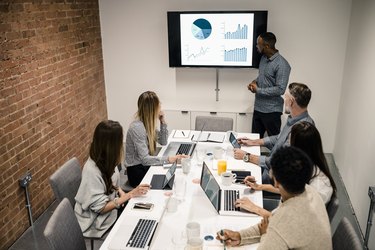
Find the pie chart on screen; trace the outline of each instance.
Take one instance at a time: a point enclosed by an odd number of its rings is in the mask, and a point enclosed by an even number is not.
[[[195,20],[192,25],[192,33],[194,37],[200,40],[203,40],[209,37],[212,31],[212,27],[209,21],[205,20],[207,19],[200,18],[200,19]]]

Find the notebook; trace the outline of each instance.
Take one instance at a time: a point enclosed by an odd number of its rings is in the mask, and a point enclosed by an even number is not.
[[[210,201],[217,213],[221,215],[240,216],[258,216],[254,214],[246,211],[237,210],[234,206],[234,201],[239,198],[248,197],[251,201],[250,192],[250,188],[240,189],[230,189],[222,190],[219,184],[208,167],[204,161],[203,163],[200,185],[207,197]]]
[[[173,186],[174,176],[175,178],[175,171],[177,166],[177,162],[178,161],[174,162],[165,175],[154,174],[152,177],[151,184],[150,182],[151,188],[151,189],[162,190],[171,190]]]
[[[128,216],[130,217],[125,219],[120,228],[112,239],[109,245],[108,249],[113,250],[121,250],[150,249],[150,246],[159,221],[158,219],[148,218],[144,218]]]

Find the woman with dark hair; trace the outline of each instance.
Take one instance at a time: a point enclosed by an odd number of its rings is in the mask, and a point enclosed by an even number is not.
[[[149,185],[145,184],[139,186],[126,194],[119,186],[120,178],[118,169],[116,166],[122,162],[123,156],[123,131],[121,125],[115,121],[108,120],[100,122],[95,129],[93,139],[90,148],[89,157],[84,166],[82,172],[82,180],[75,198],[76,202],[75,207],[75,213],[84,236],[87,237],[101,237],[115,222],[117,218],[117,209],[124,205],[125,202],[134,197],[146,194],[149,189]]]
[[[327,162],[323,152],[321,137],[319,132],[314,125],[308,122],[300,122],[292,127],[290,141],[291,145],[301,149],[308,155],[314,164],[314,171],[309,183],[309,184],[317,190],[326,204],[330,201],[331,197],[336,194],[336,186],[327,164]]]
[[[314,165],[314,170],[312,175],[308,182],[308,184],[314,188],[320,195],[325,204],[327,204],[336,191],[336,186],[328,167],[323,151],[322,143],[319,131],[316,128],[313,124],[304,121],[294,125],[291,130],[290,139],[290,145],[298,148],[305,152],[311,159]],[[257,206],[249,200],[245,198],[236,201],[237,206],[247,210],[265,216],[263,215],[269,214],[266,210]],[[256,184],[254,176],[249,176],[245,178],[246,184],[255,190],[262,190],[275,193],[279,193],[279,190],[270,184]]]
[[[167,145],[168,132],[164,114],[161,109],[161,105],[158,97],[155,92],[150,91],[146,91],[139,96],[138,101],[138,110],[136,114],[136,119],[131,123],[127,132],[126,141],[126,147],[125,164],[127,169],[127,173],[130,185],[134,187],[140,183],[147,172],[151,165],[161,165],[167,163],[172,163],[179,159],[187,156],[180,155],[160,157],[156,156],[156,144],[157,142],[163,145]],[[157,120],[160,120],[160,132],[157,128]]]

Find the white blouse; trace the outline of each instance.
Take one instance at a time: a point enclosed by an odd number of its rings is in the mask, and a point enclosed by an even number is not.
[[[313,175],[317,175],[312,179],[311,178],[309,185],[310,185],[315,188],[315,189],[320,195],[325,204],[327,204],[330,200],[333,193],[333,189],[330,182],[329,178],[316,166],[315,165],[315,170]]]

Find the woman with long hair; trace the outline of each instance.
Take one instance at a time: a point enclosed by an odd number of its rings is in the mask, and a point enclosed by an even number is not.
[[[75,198],[76,202],[75,207],[75,213],[81,228],[84,236],[89,237],[100,237],[115,223],[118,213],[116,209],[121,208],[125,202],[134,197],[146,194],[149,189],[149,185],[144,183],[126,194],[120,187],[120,178],[117,166],[122,162],[123,156],[123,130],[120,124],[115,121],[107,120],[99,123],[95,129],[92,142],[90,146],[89,157],[84,166],[82,172],[82,180]]]
[[[156,156],[156,144],[157,142],[162,145],[167,145],[168,132],[164,114],[161,109],[161,105],[158,97],[155,92],[150,91],[146,91],[139,96],[138,101],[138,110],[136,114],[136,119],[131,123],[127,132],[126,141],[126,145],[125,164],[127,169],[127,173],[130,185],[134,187],[138,185],[152,165],[160,165],[174,162],[178,159],[187,157],[184,155],[167,156],[161,157]],[[160,132],[157,128],[157,121],[160,120]]]
[[[314,164],[314,170],[308,184],[313,187],[320,195],[325,204],[329,202],[331,198],[336,192],[336,186],[327,164],[323,151],[322,143],[320,133],[314,125],[308,122],[304,121],[294,125],[291,130],[290,139],[290,145],[299,148],[307,154]],[[270,184],[257,184],[253,176],[249,176],[245,178],[246,184],[255,190],[262,190],[275,193],[279,193],[279,190]],[[253,203],[245,198],[236,201],[238,207],[240,207],[252,212],[263,215],[267,214],[267,211],[258,207]]]

